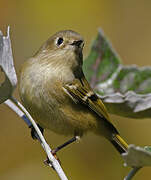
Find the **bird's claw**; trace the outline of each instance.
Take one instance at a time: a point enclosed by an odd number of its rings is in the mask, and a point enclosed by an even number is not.
[[[61,163],[61,162],[59,158],[57,156],[55,150],[52,150],[51,152],[55,158],[59,163],[60,165]],[[48,159],[44,160],[44,164],[48,166],[48,165],[52,164],[51,163],[48,157],[46,158]],[[53,166],[52,167],[53,169]]]

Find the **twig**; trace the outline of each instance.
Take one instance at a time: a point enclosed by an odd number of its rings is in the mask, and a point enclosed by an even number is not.
[[[124,179],[125,180],[131,180],[135,175],[142,167],[134,167]]]
[[[27,118],[28,116],[28,118],[35,129],[40,139],[41,144],[46,153],[48,158],[50,161],[50,162],[49,166],[53,167],[56,171],[61,180],[68,180],[68,179],[62,169],[59,163],[56,159],[51,152],[51,149],[45,140],[42,134],[37,125],[31,116],[24,107],[21,103],[14,98],[12,96],[12,98],[7,100],[6,102],[5,100],[5,104],[11,108],[18,116],[25,120],[25,117],[26,119],[27,120],[26,116]]]

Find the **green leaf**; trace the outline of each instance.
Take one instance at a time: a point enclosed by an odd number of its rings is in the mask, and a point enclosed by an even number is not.
[[[143,148],[146,149],[144,150],[151,152],[151,146],[147,146]]]
[[[119,71],[120,63],[119,57],[118,56],[114,51],[111,45],[104,35],[102,31],[100,29],[98,35],[96,39],[93,43],[90,54],[84,62],[83,67],[84,72],[92,87],[94,88],[99,84],[105,82],[109,79],[111,79],[114,74],[116,74],[116,71]]]
[[[86,76],[91,85],[100,97],[107,107],[109,112],[115,114],[122,116],[134,118],[146,118],[151,117],[150,108],[151,110],[151,67],[144,67],[140,68],[135,65],[127,66],[122,65],[119,57],[101,30],[99,30],[97,37],[94,41],[89,55],[84,62],[83,69]]]

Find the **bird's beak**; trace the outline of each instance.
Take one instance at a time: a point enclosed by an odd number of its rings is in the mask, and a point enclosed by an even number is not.
[[[75,46],[79,48],[83,48],[84,44],[83,40],[75,40],[77,41],[72,41],[74,42],[69,45]]]

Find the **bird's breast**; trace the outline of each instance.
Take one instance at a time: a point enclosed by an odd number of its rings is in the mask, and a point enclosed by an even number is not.
[[[44,65],[40,67],[36,64],[34,68],[30,66],[22,71],[20,81],[20,94],[22,101],[24,105],[32,116],[42,127],[47,128],[55,132],[62,134],[69,135],[77,133],[77,134],[81,134],[86,131],[91,127],[89,126],[95,126],[95,117],[93,116],[91,111],[82,105],[76,103],[71,99],[69,95],[64,92],[63,87],[66,83],[71,83],[75,78],[73,74],[69,69],[67,70],[61,67],[57,71],[54,67],[48,66],[44,66]]]

